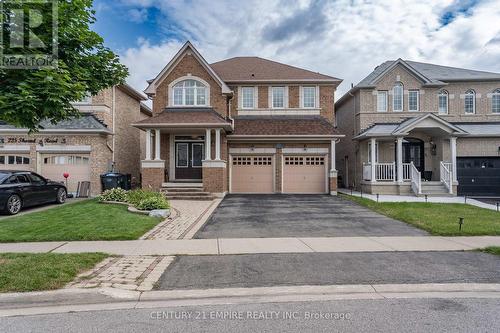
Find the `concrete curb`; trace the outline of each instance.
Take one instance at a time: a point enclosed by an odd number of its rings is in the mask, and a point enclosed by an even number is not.
[[[500,298],[500,284],[462,283],[453,283],[449,284],[400,284],[301,286],[289,286],[246,288],[234,288],[199,290],[178,290],[141,292],[121,290],[112,288],[90,289],[69,289],[41,292],[0,294],[0,317],[27,315],[106,310],[150,308],[163,307],[195,306],[221,304],[288,302],[319,301],[324,300],[365,300],[403,298]]]

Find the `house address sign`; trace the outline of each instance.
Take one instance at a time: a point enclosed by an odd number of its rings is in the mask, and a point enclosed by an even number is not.
[[[45,144],[55,144],[59,143],[62,144],[66,144],[66,138],[47,138],[39,139],[33,138],[11,137],[0,137],[0,145],[5,144],[16,144],[37,143],[42,146]]]

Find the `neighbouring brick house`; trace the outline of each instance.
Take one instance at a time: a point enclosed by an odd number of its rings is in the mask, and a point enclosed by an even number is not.
[[[500,74],[430,64],[399,60],[384,62],[340,99],[336,104],[336,114],[339,131],[347,136],[337,151],[337,164],[342,185],[375,194],[418,194],[500,196]]]
[[[144,142],[144,136],[138,129],[131,127],[132,123],[149,118],[152,114],[152,110],[140,102],[147,99],[145,95],[126,84],[103,90],[97,95],[73,104],[82,113],[80,117],[53,124],[46,120],[41,123],[42,128],[39,132],[29,135],[27,129],[22,129],[0,122],[0,170],[27,170],[36,172],[52,180],[64,182],[63,173],[69,173],[68,184],[68,191],[74,194],[80,181],[91,181],[91,195],[98,195],[101,191],[100,175],[113,169],[118,172],[132,174],[132,182],[139,186],[140,179],[141,135]]]
[[[341,135],[334,127],[334,93],[341,80],[333,77],[255,57],[238,57],[208,64],[191,43],[187,42],[154,80],[150,80],[145,93],[153,99],[153,117],[133,124],[146,132],[146,154],[142,164],[142,186],[159,190],[165,187],[169,197],[176,197],[182,192],[185,196],[216,195],[221,196],[227,193],[337,193],[337,177],[335,165],[335,146]]]

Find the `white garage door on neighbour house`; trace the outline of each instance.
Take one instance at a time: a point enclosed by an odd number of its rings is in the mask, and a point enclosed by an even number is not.
[[[0,157],[0,170],[14,170],[31,171],[31,159],[29,154],[2,154]]]
[[[326,156],[284,156],[283,171],[283,193],[293,193],[316,194],[328,193],[328,187],[326,173]]]
[[[233,156],[231,163],[231,193],[274,193],[274,171],[273,156]]]
[[[68,192],[77,192],[78,182],[85,181],[90,181],[90,154],[41,154],[41,173],[44,177],[54,181],[65,183],[64,173],[69,173],[68,182]]]

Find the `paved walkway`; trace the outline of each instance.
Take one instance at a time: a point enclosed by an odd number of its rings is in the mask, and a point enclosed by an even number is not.
[[[206,220],[222,200],[219,199],[211,201],[176,200],[170,201],[172,211],[172,215],[167,219],[159,224],[143,236],[142,235],[141,239],[155,240],[182,239],[188,239],[192,237],[191,230],[196,231],[196,227],[199,223],[204,224]]]
[[[306,238],[258,238],[204,239],[162,240],[104,241],[47,242],[21,243],[0,243],[0,253],[11,252],[19,252],[42,253],[48,252],[61,253],[104,252],[112,255],[139,256],[206,255],[242,254],[269,253],[297,253],[320,252],[369,252],[392,251],[452,251],[469,250],[491,246],[500,246],[500,236],[449,237],[433,236],[405,236],[401,237],[328,237]]]
[[[376,194],[361,193],[357,191],[352,191],[348,189],[339,189],[338,192],[341,193],[369,199],[374,201],[385,202],[426,202],[425,197],[408,196],[400,195],[379,195],[378,200]],[[493,210],[497,210],[496,204],[490,204],[473,199],[459,196],[451,197],[430,197],[430,195],[427,199],[428,202],[435,203],[456,203],[467,204],[479,207]]]

